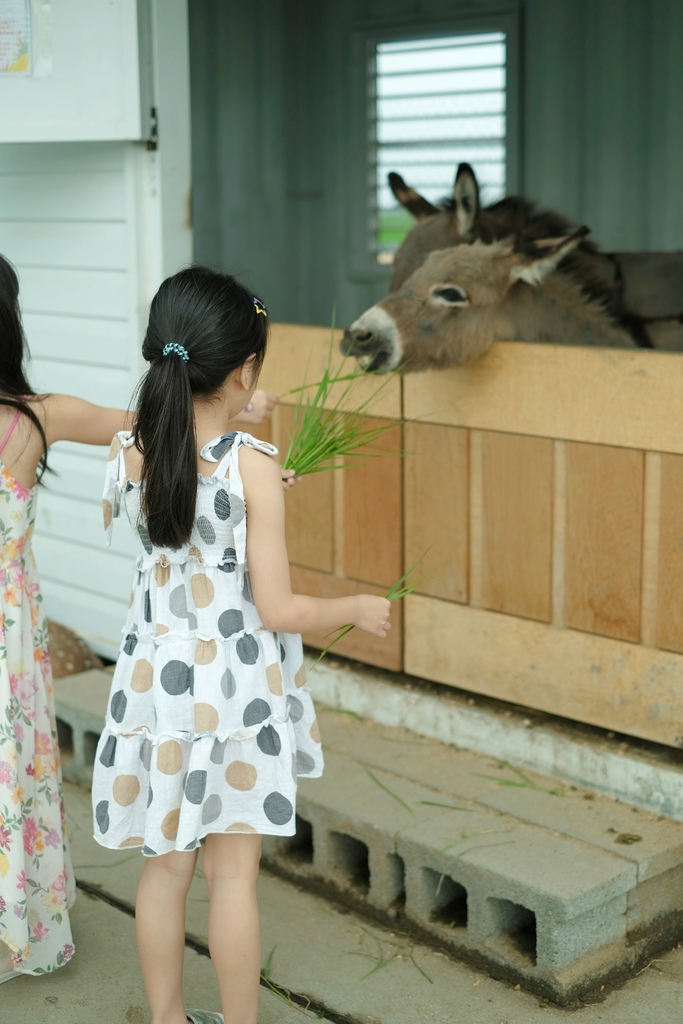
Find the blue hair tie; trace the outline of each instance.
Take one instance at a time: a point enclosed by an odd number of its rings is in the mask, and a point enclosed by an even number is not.
[[[186,362],[189,360],[189,354],[185,347],[175,342],[170,342],[165,345],[162,353],[164,357],[173,352],[177,354]]]

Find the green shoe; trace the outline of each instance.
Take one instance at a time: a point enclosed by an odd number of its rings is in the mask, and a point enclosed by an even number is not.
[[[223,1014],[200,1010],[186,1010],[186,1015],[189,1021],[193,1024],[224,1024],[224,1019]]]

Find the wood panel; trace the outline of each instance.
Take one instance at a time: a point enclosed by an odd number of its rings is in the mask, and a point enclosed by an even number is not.
[[[130,312],[130,293],[131,283],[126,272],[115,270],[70,270],[59,267],[39,268],[28,267],[21,271],[21,297],[22,309],[29,313],[41,313],[127,320]]]
[[[78,592],[89,592],[91,600],[97,601],[103,593],[113,599],[128,597],[134,577],[134,563],[129,554],[120,554],[104,548],[98,549],[81,544],[78,540],[55,539],[38,531],[35,537],[34,545],[37,563],[42,577],[58,580],[66,586],[71,586]],[[122,627],[125,619],[121,619],[118,629]],[[66,622],[56,614],[57,621]]]
[[[643,452],[599,446],[571,443],[566,446],[566,491],[567,511],[565,573],[566,587],[566,626],[634,642],[640,640],[640,611],[642,564],[644,459]]]
[[[63,362],[49,359],[37,358],[32,361],[31,383],[37,391],[63,393],[87,396],[88,400],[106,407],[127,408],[136,382],[135,377],[129,372],[123,369],[108,368],[103,372],[100,367],[79,363]]]
[[[659,542],[657,620],[657,646],[683,653],[683,456],[663,455],[661,461],[660,519]]]
[[[620,350],[517,342],[496,343],[487,355],[469,367],[406,375],[403,382],[405,418],[472,428],[683,454],[683,431],[671,429],[680,418],[680,397],[683,386],[683,354],[638,350]]]
[[[126,219],[125,190],[121,175],[118,171],[71,172],[60,176],[40,167],[38,175],[35,163],[31,172],[14,175],[5,173],[0,176],[0,208],[7,212],[12,211],[13,218],[22,220],[63,221],[69,219],[99,221],[122,221]],[[49,187],[44,187],[44,182],[49,179]]]
[[[114,660],[117,658],[121,641],[122,624],[125,623],[128,606],[128,595],[113,599],[106,594],[98,594],[97,600],[93,600],[92,594],[65,583],[58,578],[51,578],[43,574],[40,579],[45,602],[45,610],[48,617],[63,624],[69,623],[98,653]]]
[[[272,418],[259,424],[247,429],[254,437],[272,444],[279,449],[278,461],[281,463],[284,458],[281,447],[275,444],[274,437],[274,431],[273,422]]]
[[[286,536],[289,559],[294,564],[331,573],[334,568],[335,531],[334,526],[334,472],[306,476],[286,494]],[[281,462],[285,458],[294,416],[294,407],[281,405],[276,410],[272,423],[273,443],[279,448]]]
[[[405,601],[405,672],[459,688],[657,742],[679,747],[683,717],[683,656],[584,633],[559,629],[544,624],[412,594]]]
[[[64,362],[118,368],[129,372],[135,369],[134,352],[130,337],[130,325],[128,321],[101,319],[97,317],[56,315],[24,312],[23,320],[33,358],[52,360],[58,359]],[[140,373],[145,364],[140,353]]]
[[[551,440],[485,432],[482,437],[482,551],[472,553],[472,557],[481,559],[481,605],[486,608],[548,622],[551,617],[551,592],[553,473],[553,444]]]
[[[128,238],[125,223],[108,221],[86,222],[71,222],[67,233],[62,222],[50,222],[13,220],[2,224],[3,250],[12,254],[12,261],[19,270],[29,266],[73,267],[105,270],[126,268]]]
[[[403,664],[403,602],[394,602],[391,611],[391,629],[386,639],[382,640],[358,629],[353,630],[332,649],[339,655],[359,660],[365,663],[393,671],[401,671]],[[364,593],[382,595],[386,592],[383,588],[293,566],[292,571],[292,583],[294,591],[325,598],[333,598]],[[310,633],[303,636],[305,643],[318,649],[322,649],[330,642],[331,636],[320,633]]]
[[[645,452],[644,458],[643,529],[642,547],[643,551],[641,597],[641,643],[650,647],[658,647],[658,613],[660,524],[661,516],[661,487],[662,457],[661,453]]]
[[[418,423],[407,423],[404,428],[404,532],[405,567],[410,567],[431,547],[418,572],[429,572],[433,566],[438,577],[421,592],[437,597],[462,602],[468,601],[468,536],[469,530],[468,431],[457,428]]]
[[[344,471],[344,523],[343,564],[345,576],[379,585],[387,591],[403,574],[402,546],[402,428],[397,425],[390,428],[377,443],[388,450],[389,454],[378,454],[377,449],[369,449],[366,463]],[[366,425],[370,428],[387,421],[368,419]]]

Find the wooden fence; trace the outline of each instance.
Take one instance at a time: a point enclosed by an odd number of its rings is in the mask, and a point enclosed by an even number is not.
[[[412,375],[390,382],[374,410],[375,417],[398,421],[385,442],[406,456],[373,458],[354,470],[310,478],[288,495],[288,541],[296,585],[315,595],[340,595],[364,588],[382,593],[431,545],[424,565],[440,574],[424,593],[412,595],[395,611],[390,641],[381,643],[355,630],[337,648],[340,653],[376,665],[670,745],[683,743],[683,356],[505,342],[471,368]],[[319,380],[330,347],[330,330],[277,324],[261,383],[281,395],[306,380]],[[297,396],[284,396],[272,426],[272,441],[285,448]],[[320,647],[324,639],[312,636],[306,641]]]

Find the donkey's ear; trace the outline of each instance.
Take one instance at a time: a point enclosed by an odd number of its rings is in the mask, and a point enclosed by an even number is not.
[[[412,188],[408,186],[400,175],[391,171],[388,176],[388,181],[392,192],[401,205],[414,217],[419,221],[423,220],[439,212],[437,208]]]
[[[462,238],[468,236],[480,209],[479,194],[479,187],[474,171],[468,163],[461,163],[458,168],[454,185],[454,206],[459,234]]]
[[[529,241],[524,242],[514,253],[514,264],[510,272],[511,280],[522,280],[533,285],[537,285],[543,282],[557,267],[562,260],[579,245],[591,229],[582,226],[569,235]]]

